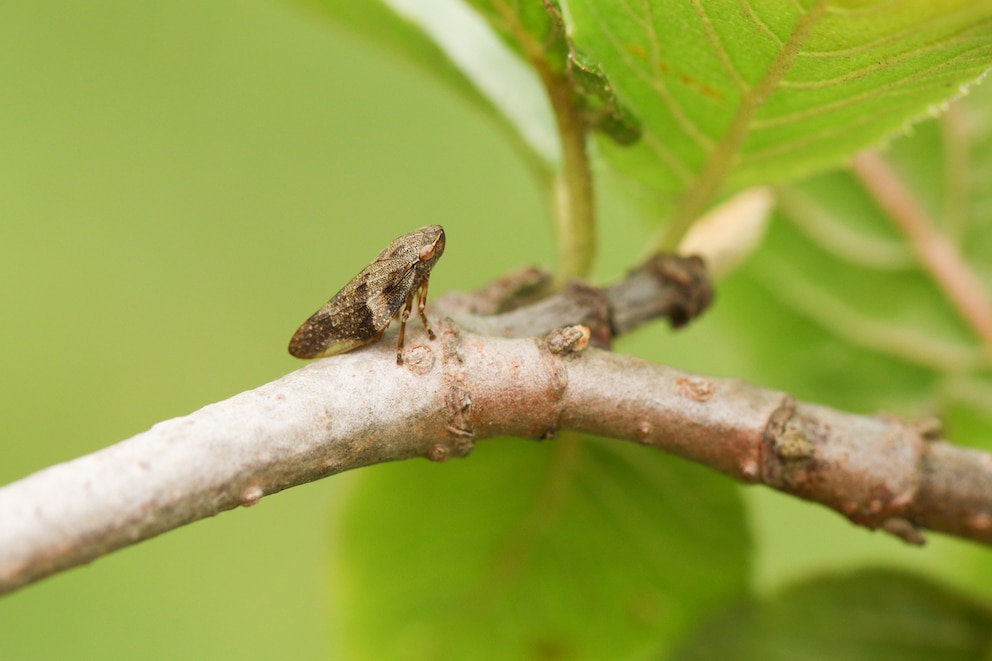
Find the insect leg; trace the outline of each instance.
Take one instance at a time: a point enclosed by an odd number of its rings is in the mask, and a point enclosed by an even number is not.
[[[406,324],[410,314],[414,301],[415,291],[410,291],[406,299],[405,305],[400,317],[401,324],[400,325],[399,336],[397,348],[397,365],[402,365],[403,361],[402,356],[402,351],[404,343],[405,331]]]
[[[431,327],[425,313],[425,309],[428,291],[429,277],[430,276],[426,275],[423,279],[418,300],[418,313],[424,325],[430,339],[434,340],[436,336]]]

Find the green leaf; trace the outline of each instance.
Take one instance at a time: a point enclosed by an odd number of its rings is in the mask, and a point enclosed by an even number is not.
[[[721,282],[714,307],[689,332],[660,339],[665,330],[647,327],[635,339],[638,352],[689,370],[732,376],[788,392],[799,399],[862,413],[895,413],[913,418],[939,416],[945,423],[945,437],[955,443],[989,449],[992,445],[992,375],[979,341],[918,261],[901,233],[850,172],[835,170],[782,189],[780,209],[763,244],[746,265]],[[992,233],[992,85],[984,81],[951,106],[945,115],[915,125],[910,135],[895,140],[884,155],[940,229],[947,234],[990,293]],[[893,562],[927,563],[933,573],[956,578],[988,593],[989,580],[978,584],[974,568],[985,567],[985,577],[992,577],[987,549],[932,535],[931,545],[917,561],[900,555],[895,542],[851,528],[840,517],[806,507],[813,523],[798,524],[789,517],[801,516],[802,505],[785,503],[781,495],[755,491],[757,530],[760,534],[761,572],[777,581],[817,562],[843,566],[863,553],[881,557],[891,545]]]
[[[992,647],[992,612],[989,605],[978,603],[951,590],[910,575],[892,571],[868,570],[845,576],[821,578],[798,585],[762,602],[742,604],[715,617],[699,630],[687,645],[674,655],[674,661],[723,659],[766,661],[836,661],[910,661],[914,660],[973,661],[987,659]]]
[[[331,589],[340,611],[335,620],[342,659],[597,659],[642,658],[649,652],[668,648],[712,608],[742,594],[746,583],[748,538],[736,486],[705,470],[645,448],[616,442],[568,437],[540,444],[509,440],[485,441],[468,461],[447,464],[409,463],[378,467],[361,474],[338,529]]]
[[[957,93],[960,86],[976,79],[992,65],[992,5],[986,0],[961,0],[935,3],[927,0],[875,3],[858,1],[720,0],[689,2],[670,0],[627,0],[605,3],[594,0],[562,0],[573,44],[585,62],[599,67],[608,77],[621,103],[641,120],[644,139],[634,148],[624,149],[604,143],[603,152],[614,165],[637,182],[663,214],[674,213],[669,245],[714,201],[749,186],[795,178],[840,162],[858,149],[891,135]]]
[[[988,409],[992,402],[988,385],[989,363],[980,341],[931,274],[922,266],[901,232],[853,174],[834,170],[779,190],[779,210],[763,244],[744,267],[723,282],[712,321],[733,330],[734,351],[751,359],[740,377],[785,389],[803,399],[860,411],[886,410],[914,415],[932,415],[966,399],[972,407]],[[917,200],[927,209],[936,228],[950,237],[968,267],[980,277],[986,292],[992,291],[992,224],[987,221],[992,210],[985,174],[992,173],[992,133],[985,118],[992,114],[992,86],[980,85],[942,118],[917,124],[911,136],[895,141],[886,157]]]

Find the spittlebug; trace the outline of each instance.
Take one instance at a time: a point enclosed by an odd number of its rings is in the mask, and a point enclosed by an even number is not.
[[[424,311],[426,303],[430,272],[445,249],[445,234],[441,225],[430,225],[398,237],[326,304],[301,325],[290,341],[289,352],[295,357],[309,359],[346,352],[379,339],[394,317],[400,313],[400,328],[397,349],[397,364],[401,364],[406,324],[416,298],[417,311],[431,340],[435,337]]]

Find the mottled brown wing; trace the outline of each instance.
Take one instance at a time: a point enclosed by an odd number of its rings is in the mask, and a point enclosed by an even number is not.
[[[295,357],[307,359],[343,353],[372,341],[382,332],[404,304],[407,296],[416,285],[416,269],[409,259],[380,259],[368,265],[340,291],[297,330],[290,342],[289,353]]]

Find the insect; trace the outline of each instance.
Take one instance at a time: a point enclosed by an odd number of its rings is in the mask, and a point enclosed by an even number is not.
[[[346,352],[379,339],[393,319],[400,313],[400,326],[396,363],[401,365],[406,323],[416,300],[417,310],[431,340],[435,337],[424,311],[426,303],[430,271],[445,250],[445,234],[441,225],[429,225],[398,237],[329,301],[300,326],[290,341],[289,352],[295,357],[309,359]]]

